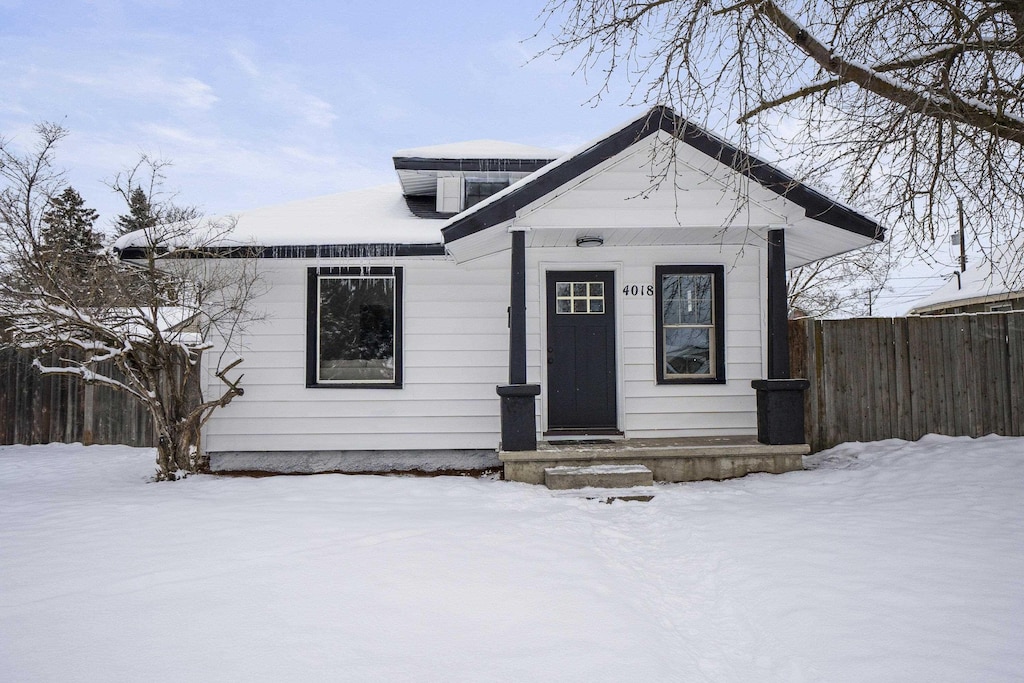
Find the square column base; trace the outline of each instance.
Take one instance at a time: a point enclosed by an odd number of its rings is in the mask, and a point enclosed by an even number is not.
[[[802,444],[806,442],[804,432],[804,408],[803,393],[809,386],[809,381],[805,379],[764,379],[751,381],[751,386],[756,390],[757,400],[757,418],[758,440],[762,444],[775,445]]]
[[[514,385],[499,385],[496,389],[501,399],[501,451],[533,451],[537,449],[535,397],[540,394],[540,385],[532,384],[518,384]]]

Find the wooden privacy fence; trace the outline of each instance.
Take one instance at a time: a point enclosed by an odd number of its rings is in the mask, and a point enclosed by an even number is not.
[[[32,367],[33,354],[20,350],[0,347],[0,444],[34,444],[56,442],[76,442],[100,444],[124,444],[134,446],[150,446],[154,444],[152,424],[147,410],[130,395],[97,385],[88,385],[76,377],[44,376]],[[103,373],[119,378],[115,370],[101,365]],[[56,365],[56,353],[44,362]]]
[[[868,441],[892,438],[915,440],[929,433],[974,437],[992,433],[1011,436],[1024,435],[1024,312],[967,315],[835,320],[796,320],[790,322],[791,370],[793,377],[805,377],[811,382],[805,398],[806,436],[814,452],[847,441]]]

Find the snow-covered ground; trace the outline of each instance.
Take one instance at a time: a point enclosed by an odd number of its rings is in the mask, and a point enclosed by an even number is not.
[[[330,475],[250,479],[201,476],[174,483],[151,483],[152,452],[121,447],[41,446],[0,447],[0,681],[925,681],[1018,681],[1024,678],[1024,438],[933,438],[844,445],[808,460],[809,471],[728,481],[659,486],[653,502],[607,504],[554,494],[541,487],[492,480]]]

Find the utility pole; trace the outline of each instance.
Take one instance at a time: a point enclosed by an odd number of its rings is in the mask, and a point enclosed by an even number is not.
[[[965,224],[963,206],[962,200],[958,198],[959,237],[959,241],[960,257],[959,261],[960,271],[962,273],[966,271],[966,262],[967,264],[965,245]]]

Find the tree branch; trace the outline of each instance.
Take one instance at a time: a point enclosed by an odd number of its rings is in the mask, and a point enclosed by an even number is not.
[[[867,66],[854,63],[833,52],[771,0],[765,0],[755,9],[821,67],[844,82],[852,82],[866,90],[905,107],[909,110],[936,119],[951,118],[990,132],[998,137],[1024,145],[1024,120],[995,110],[979,102],[968,102],[948,90],[940,96],[928,96],[894,81]]]
[[[761,104],[754,108],[744,113],[737,119],[737,123],[744,123],[763,112],[782,105],[808,96],[814,94],[826,91],[836,87],[842,85],[843,81],[837,77],[829,80],[810,84],[799,89],[788,93],[772,100]]]

